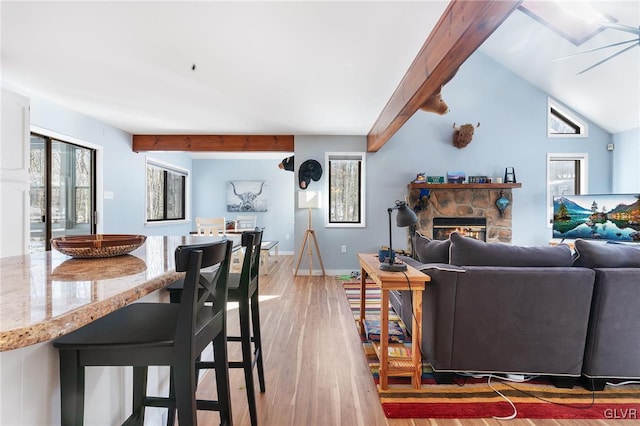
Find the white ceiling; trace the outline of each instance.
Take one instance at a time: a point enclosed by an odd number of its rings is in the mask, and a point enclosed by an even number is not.
[[[228,2],[214,1],[174,2],[163,1],[59,2],[1,1],[2,85],[53,101],[134,134],[227,134],[366,135],[449,2],[445,1],[285,1]],[[640,47],[633,50],[577,78],[574,74],[603,55],[554,62],[550,59],[631,36],[607,29],[579,49],[517,10],[480,49],[611,133],[640,127]],[[600,2],[607,12],[626,25],[640,25],[640,1]]]

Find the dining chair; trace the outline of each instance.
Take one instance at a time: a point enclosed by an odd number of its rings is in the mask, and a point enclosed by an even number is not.
[[[265,392],[266,388],[265,384],[259,310],[259,280],[260,254],[263,231],[259,230],[243,231],[241,244],[245,250],[241,273],[229,273],[229,286],[228,297],[230,302],[238,302],[239,308],[240,336],[227,336],[228,342],[241,342],[242,361],[229,361],[229,368],[240,368],[244,369],[245,383],[248,401],[250,417],[252,426],[257,426],[257,412],[254,381],[253,376],[253,367],[257,366],[260,392]],[[253,341],[253,351],[250,345]]]
[[[202,235],[212,235],[216,236],[223,235],[226,230],[226,222],[224,217],[205,218],[201,217],[196,217],[196,233]]]
[[[241,231],[254,230],[257,225],[257,216],[253,215],[237,215],[236,220],[236,231]]]
[[[240,273],[230,273],[228,281],[228,302],[238,302],[239,308],[240,336],[227,336],[227,342],[241,342],[242,361],[229,361],[229,368],[240,368],[244,369],[245,383],[250,416],[252,426],[257,426],[257,412],[253,374],[253,367],[257,366],[260,391],[265,392],[265,384],[259,310],[259,281],[260,251],[263,231],[259,230],[242,232],[241,245],[244,250],[244,257],[242,263],[242,269]],[[182,289],[181,280],[167,287],[171,295],[171,301],[176,302],[180,301]],[[253,341],[253,351],[250,345]]]
[[[225,240],[215,242],[180,246],[175,251],[176,271],[185,273],[180,303],[132,303],[55,340],[53,344],[58,350],[60,359],[61,425],[83,425],[84,410],[85,366],[133,366],[133,397],[132,414],[123,424],[143,425],[146,406],[169,408],[169,419],[173,418],[173,411],[177,409],[179,424],[184,425],[197,425],[196,409],[219,410],[222,424],[232,424],[229,384],[226,325],[226,309],[228,293],[228,274],[233,242]],[[215,375],[218,401],[202,401],[196,399],[197,376],[196,371],[200,353],[213,342]],[[147,397],[146,392],[148,366],[169,365],[171,381],[169,397]]]

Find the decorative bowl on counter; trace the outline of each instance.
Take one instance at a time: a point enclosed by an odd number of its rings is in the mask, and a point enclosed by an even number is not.
[[[101,258],[119,256],[127,254],[141,246],[146,240],[146,236],[140,235],[114,234],[94,234],[92,235],[75,235],[52,238],[51,243],[52,247],[64,254],[76,258]]]

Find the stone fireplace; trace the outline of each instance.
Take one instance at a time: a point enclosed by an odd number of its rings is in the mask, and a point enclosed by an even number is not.
[[[486,222],[484,231],[484,239],[488,242],[499,242],[510,243],[512,238],[512,188],[520,188],[521,184],[409,184],[409,204],[416,212],[418,220],[415,230],[428,237],[438,239],[434,235],[434,219],[438,222],[443,218],[463,219],[471,224]],[[510,203],[502,215],[497,207],[496,202],[503,195]]]

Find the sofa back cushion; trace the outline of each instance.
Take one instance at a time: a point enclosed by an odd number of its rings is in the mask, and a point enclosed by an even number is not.
[[[416,231],[414,238],[414,246],[417,259],[422,263],[449,263],[449,254],[450,240],[433,240],[417,232]]]
[[[451,245],[450,250],[450,263],[459,266],[496,266],[519,267],[563,267],[572,265],[572,257],[570,248],[563,244],[545,247],[531,247],[515,246],[503,243],[489,243],[464,236],[453,232],[450,236]]]
[[[640,246],[623,244],[612,244],[602,243],[577,239],[575,242],[575,249],[574,266],[581,266],[591,268],[640,268]]]

